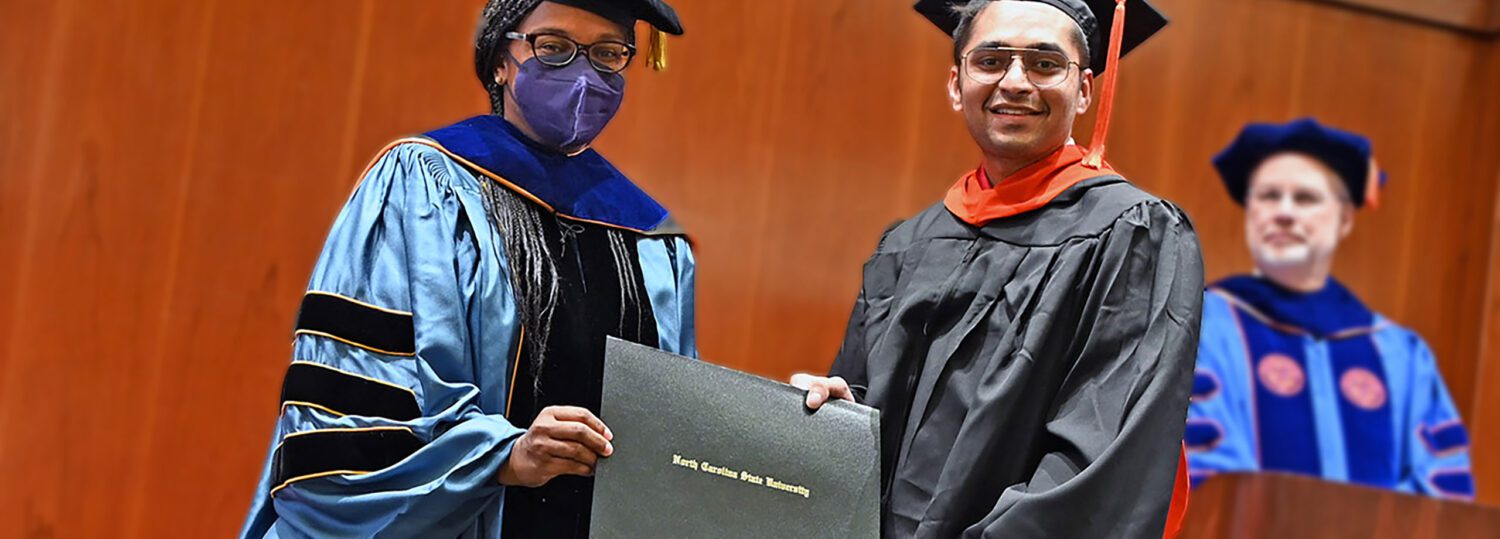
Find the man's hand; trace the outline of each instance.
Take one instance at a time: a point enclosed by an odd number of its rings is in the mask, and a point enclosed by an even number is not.
[[[591,476],[599,456],[608,457],[613,453],[612,434],[600,419],[584,408],[565,406],[551,406],[543,409],[529,428],[512,446],[510,457],[500,470],[498,479],[501,484],[509,486],[540,487],[559,475]]]
[[[846,381],[840,377],[821,377],[803,373],[792,375],[790,382],[793,386],[809,391],[806,398],[806,406],[811,409],[818,410],[830,397],[854,402],[852,391]]]

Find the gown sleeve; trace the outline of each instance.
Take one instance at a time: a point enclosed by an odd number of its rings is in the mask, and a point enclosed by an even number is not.
[[[867,333],[866,329],[870,322],[869,293],[872,278],[881,280],[880,289],[889,289],[899,276],[898,268],[888,262],[890,258],[879,256],[892,234],[904,223],[898,221],[885,228],[877,245],[876,252],[865,265],[862,272],[863,280],[846,329],[844,341],[830,369],[829,377],[842,377],[849,385],[856,401],[864,404],[869,385],[868,366]],[[889,298],[874,298],[875,301],[889,302]]]
[[[496,476],[521,430],[498,414],[482,412],[478,379],[483,369],[507,365],[518,338],[512,297],[503,272],[479,263],[480,247],[497,245],[477,194],[454,184],[463,170],[435,150],[414,143],[394,146],[373,164],[335,222],[316,265],[301,308],[272,446],[242,537],[456,536],[473,526],[482,510],[504,497]]]
[[[1259,470],[1259,464],[1252,398],[1248,390],[1254,387],[1249,377],[1247,349],[1231,306],[1220,295],[1210,292],[1205,294],[1202,325],[1193,382],[1192,397],[1184,435],[1193,487],[1216,474],[1234,472],[1250,472]]]
[[[696,337],[696,263],[691,246],[687,240],[681,237],[672,239],[676,248],[673,253],[678,274],[676,279],[678,295],[678,333],[675,353],[689,357],[698,358],[699,354]]]
[[[1417,425],[1409,434],[1407,460],[1402,467],[1403,478],[1399,485],[1399,490],[1453,499],[1471,500],[1476,495],[1470,461],[1469,436],[1438,369],[1434,356],[1427,344],[1414,334],[1410,334],[1413,379],[1410,424]]]
[[[695,261],[689,240],[683,235],[666,235],[658,237],[650,237],[639,244],[639,258],[645,285],[657,323],[658,344],[661,350],[698,359],[695,328]]]
[[[856,402],[865,402],[865,396],[868,390],[868,380],[864,342],[865,309],[867,301],[865,293],[862,289],[856,300],[845,334],[845,340],[838,353],[829,372],[829,377],[841,377],[848,383]]]

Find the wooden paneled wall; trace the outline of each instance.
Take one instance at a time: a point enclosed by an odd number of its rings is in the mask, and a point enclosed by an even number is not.
[[[1500,488],[1500,443],[1500,392],[1494,388],[1500,388],[1500,197],[1495,203],[1497,210],[1490,220],[1488,237],[1491,247],[1488,257],[1488,272],[1486,288],[1480,299],[1482,324],[1479,330],[1480,350],[1474,360],[1476,366],[1473,376],[1475,390],[1465,417],[1470,422],[1471,444],[1479,452],[1474,464],[1477,482],[1481,489],[1489,488],[1490,492],[1480,491],[1481,499],[1497,504],[1500,494],[1492,491]],[[1489,99],[1474,103],[1476,113],[1487,119],[1490,127],[1479,135],[1477,153],[1493,161],[1500,160],[1500,115],[1500,100]],[[1488,70],[1490,79],[1489,87],[1500,89],[1500,41],[1493,43]],[[1486,177],[1500,185],[1500,171],[1493,171]],[[1467,236],[1480,242],[1483,235],[1476,230]],[[1474,181],[1484,181],[1485,176],[1480,174]],[[1484,226],[1476,221],[1473,228]]]
[[[1402,0],[1307,0],[1332,2],[1368,10],[1375,13],[1407,18],[1411,20],[1438,25],[1469,32],[1492,35],[1500,31],[1500,4],[1492,0],[1425,0],[1418,2]]]
[[[0,464],[0,537],[225,536],[239,529],[268,442],[296,304],[325,232],[365,161],[384,141],[484,111],[485,100],[472,76],[469,40],[480,0],[171,1],[167,0],[0,0]],[[928,206],[978,155],[943,94],[950,44],[900,0],[676,0],[689,36],[672,42],[670,71],[632,70],[626,108],[598,146],[673,210],[699,243],[700,342],[706,359],[780,378],[798,370],[826,370],[841,336],[862,263],[885,225]],[[1311,116],[1370,135],[1392,180],[1381,210],[1362,214],[1336,272],[1379,310],[1420,331],[1431,342],[1463,411],[1475,424],[1483,500],[1500,501],[1500,400],[1480,390],[1500,382],[1500,352],[1484,335],[1500,332],[1500,221],[1495,210],[1500,180],[1500,46],[1473,36],[1301,0],[1158,0],[1174,24],[1125,62],[1110,159],[1139,184],[1184,206],[1197,222],[1212,279],[1248,268],[1239,214],[1218,185],[1208,160],[1245,122]]]

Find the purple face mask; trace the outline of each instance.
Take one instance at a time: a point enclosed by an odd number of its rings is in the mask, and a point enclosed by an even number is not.
[[[545,65],[533,57],[521,64],[514,82],[512,93],[523,117],[544,145],[559,149],[568,149],[589,144],[598,136],[620,108],[623,97],[625,82],[622,75],[602,73],[593,68],[588,60],[580,56],[567,66],[553,67]]]

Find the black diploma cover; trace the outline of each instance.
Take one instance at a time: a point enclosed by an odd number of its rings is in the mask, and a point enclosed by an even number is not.
[[[613,432],[614,456],[600,459],[596,468],[590,536],[607,538],[736,537],[808,537],[873,538],[879,536],[879,411],[836,399],[813,412],[804,407],[805,391],[784,384],[610,337],[606,347],[601,418]]]

